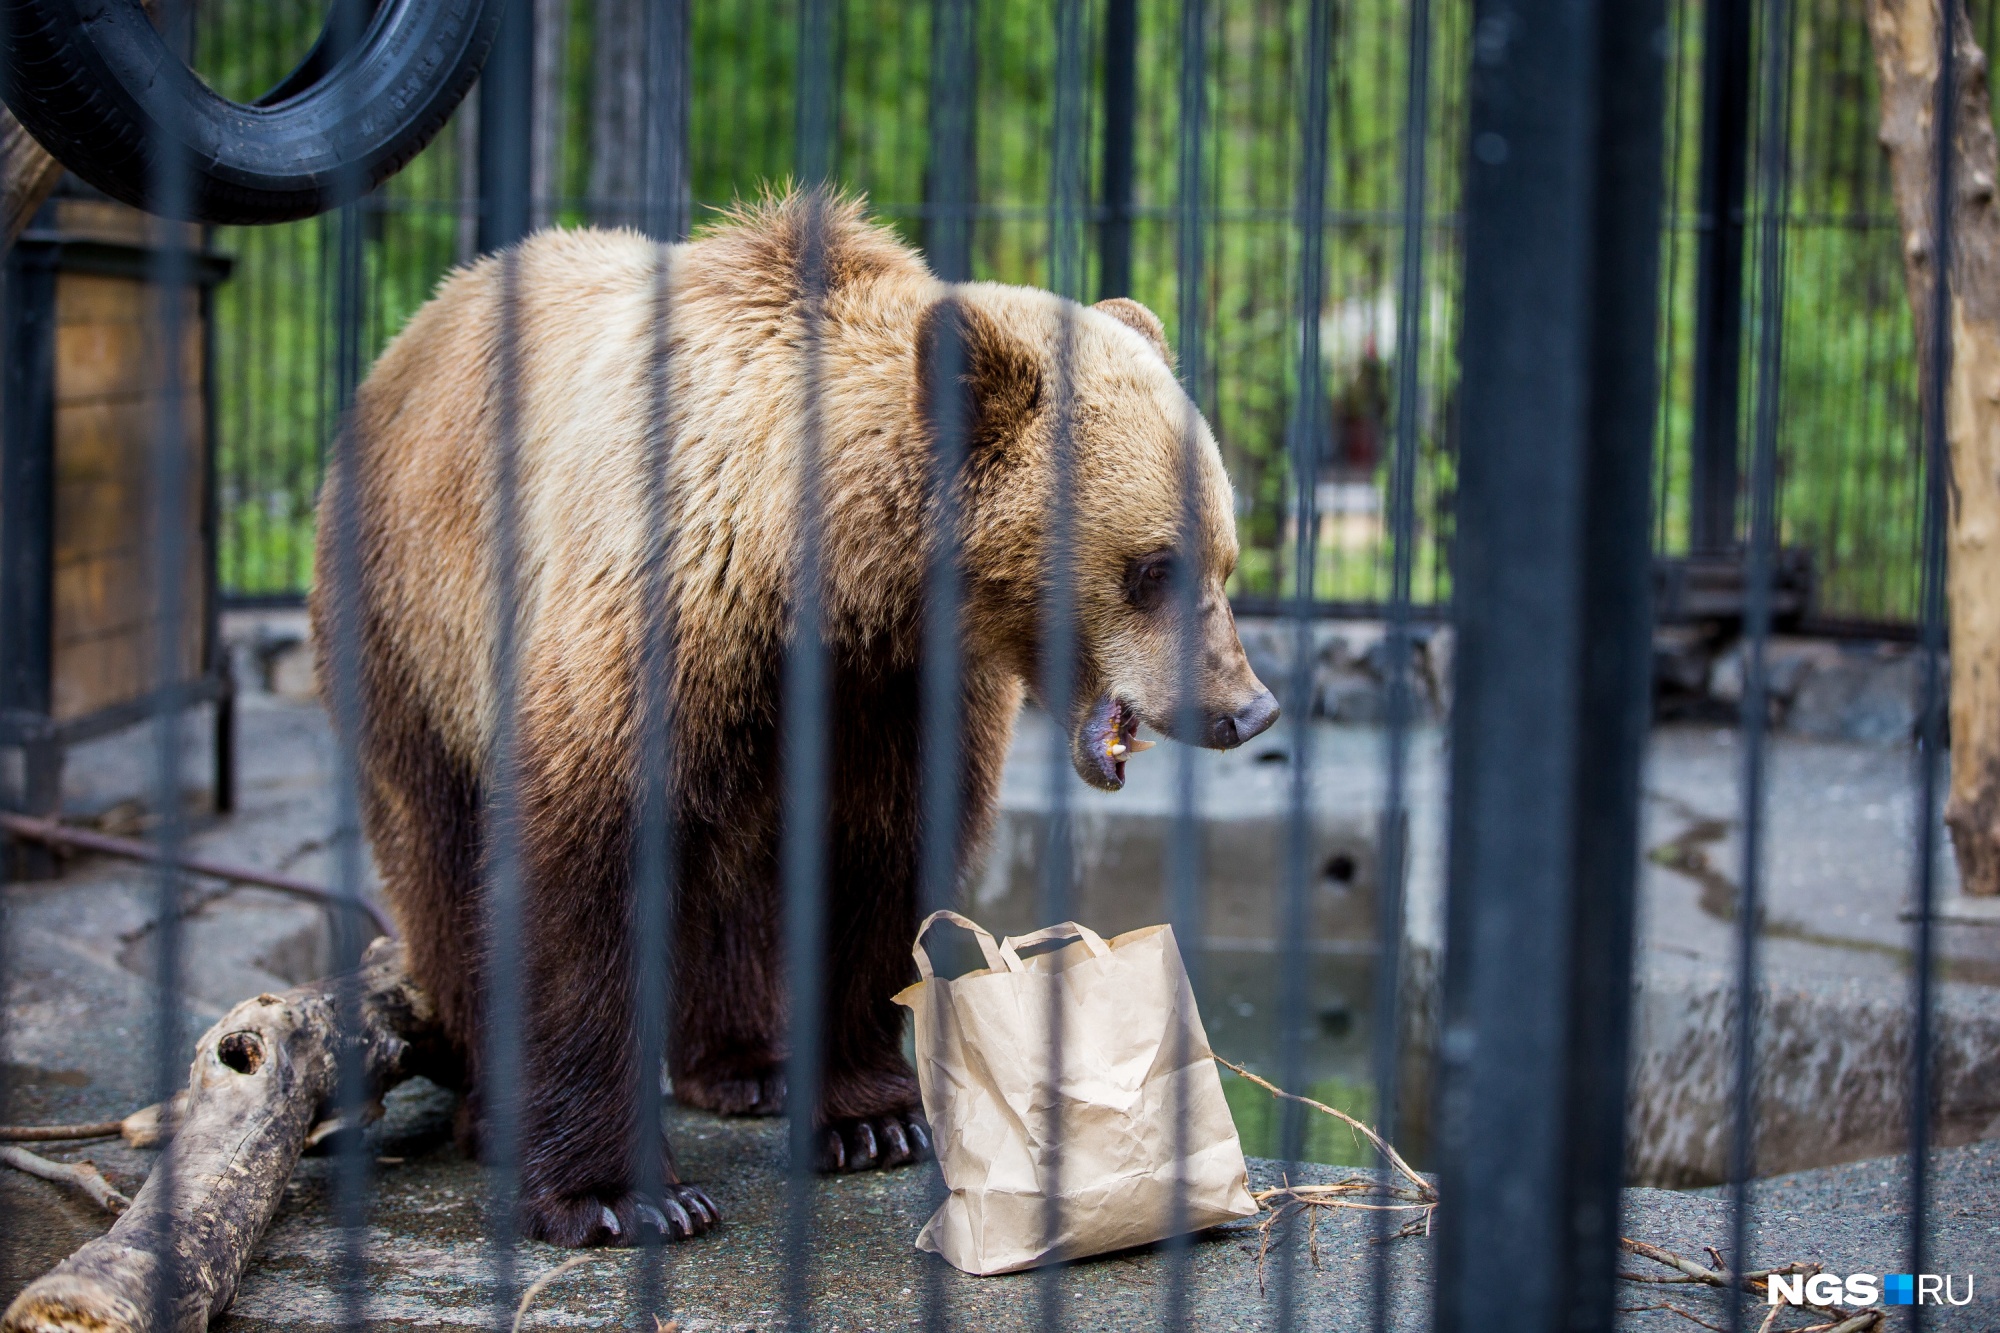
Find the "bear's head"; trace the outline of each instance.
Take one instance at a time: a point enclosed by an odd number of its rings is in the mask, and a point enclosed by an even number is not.
[[[1178,381],[1161,322],[1143,305],[1122,297],[1083,307],[1043,291],[981,283],[956,287],[945,304],[958,334],[969,431],[963,527],[974,634],[990,649],[1008,656],[1040,696],[1049,688],[1051,579],[1066,569],[1074,594],[1068,699],[1040,701],[1067,729],[1074,768],[1087,783],[1111,791],[1123,787],[1127,757],[1148,745],[1137,734],[1140,723],[1181,742],[1230,749],[1265,731],[1278,716],[1277,701],[1248,665],[1224,587],[1238,560],[1232,491],[1215,439]]]

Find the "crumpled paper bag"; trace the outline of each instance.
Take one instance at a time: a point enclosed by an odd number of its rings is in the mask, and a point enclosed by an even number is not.
[[[1172,929],[1164,924],[1128,932],[1108,941],[1073,921],[996,944],[990,934],[956,912],[936,912],[923,923],[912,950],[923,979],[893,998],[914,1012],[917,1065],[923,1103],[949,1196],[915,1242],[970,1274],[997,1274],[1153,1242],[1254,1214],[1244,1159]],[[923,943],[925,931],[942,919],[975,933],[989,967],[955,979],[936,978]],[[1019,949],[1067,936],[1074,943],[1024,960]],[[1060,1018],[1060,1074],[1051,1068],[1051,1021]],[[1176,1217],[1175,1189],[1181,1189],[1184,1210]]]

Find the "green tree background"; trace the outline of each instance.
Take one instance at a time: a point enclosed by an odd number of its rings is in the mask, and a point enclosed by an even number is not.
[[[1752,211],[1783,210],[1781,263],[1780,504],[1782,540],[1813,551],[1826,614],[1907,620],[1916,608],[1919,495],[1915,370],[1894,215],[1875,129],[1875,86],[1861,0],[1793,0],[1790,79],[1776,90],[1788,103],[1788,183],[1781,199],[1756,198]],[[1294,361],[1304,0],[1229,0],[1211,5],[1207,83],[1212,119],[1204,183],[1205,374],[1193,390],[1216,428],[1239,492],[1243,594],[1277,595],[1291,590],[1286,426],[1299,395]],[[1386,596],[1389,550],[1380,515],[1391,416],[1409,0],[1336,0],[1322,381],[1326,401],[1315,594],[1362,604]],[[311,581],[311,512],[331,417],[326,250],[331,224],[324,219],[261,229],[218,229],[213,244],[239,261],[216,303],[223,588],[235,596],[294,596]],[[978,13],[976,277],[1048,285],[1055,0],[980,0]],[[791,168],[798,0],[692,0],[691,176],[698,228],[720,208],[783,180]],[[1434,0],[1418,431],[1417,596],[1448,598],[1458,276],[1457,217],[1469,8],[1468,0]],[[879,216],[921,245],[928,150],[930,6],[887,0],[842,0],[839,175]],[[1662,219],[1661,404],[1656,440],[1656,547],[1685,548],[1701,1],[1670,0],[1668,214]],[[368,346],[377,351],[469,248],[467,111],[367,203]],[[1141,0],[1133,291],[1181,338],[1183,302],[1177,288],[1179,5]],[[274,83],[311,43],[324,0],[202,0],[198,64],[222,92],[249,97]],[[559,225],[588,225],[601,213],[588,194],[594,153],[590,82],[602,0],[565,0],[561,134],[544,214]],[[1749,357],[1765,312],[1747,310],[1744,436],[1759,386]],[[1981,0],[1974,20],[1992,50],[1996,7]],[[1095,81],[1102,0],[1088,0]],[[1092,181],[1096,189],[1099,104],[1092,94]]]

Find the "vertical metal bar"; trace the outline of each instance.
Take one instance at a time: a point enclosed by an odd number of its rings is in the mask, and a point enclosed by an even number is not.
[[[158,377],[148,474],[152,555],[152,678],[153,802],[159,858],[155,883],[156,947],[151,1078],[155,1099],[164,1102],[181,1086],[187,1059],[183,1014],[181,878],[175,867],[187,832],[180,786],[180,720],[176,687],[181,683],[188,526],[186,514],[189,440],[185,426],[184,304],[192,275],[185,227],[177,221],[153,224],[149,274],[155,302],[155,354],[150,360]],[[186,217],[194,197],[190,157],[171,103],[156,106],[148,185],[149,210],[167,220]],[[170,1327],[185,1275],[173,1234],[163,1229],[158,1236],[151,1314],[157,1327]],[[182,0],[163,0],[153,11],[171,52],[184,53],[190,12]],[[168,1149],[153,1168],[169,1215],[177,1192],[174,1155]]]
[[[930,161],[925,236],[927,255],[933,272],[945,282],[970,281],[972,211],[976,195],[975,158],[977,141],[975,116],[977,65],[975,0],[932,0],[932,65],[930,83]],[[948,382],[934,377],[934,387]]]
[[[803,0],[800,15],[796,145],[798,176],[808,189],[799,267],[800,359],[806,397],[799,442],[792,632],[784,666],[781,712],[783,809],[779,867],[786,915],[785,942],[790,1045],[786,1071],[789,1128],[784,1301],[788,1328],[806,1330],[811,1319],[812,1208],[823,1056],[822,1027],[826,918],[832,669],[825,637],[822,589],[823,488],[822,350],[829,194],[837,153],[835,133],[839,80],[835,43],[838,24],[837,0]]]
[[[1051,286],[1058,294],[1076,301],[1084,299],[1087,259],[1089,89],[1090,79],[1086,0],[1056,0],[1054,108],[1051,151]]]
[[[1202,905],[1203,841],[1199,820],[1196,746],[1203,729],[1196,670],[1202,580],[1197,458],[1202,428],[1195,386],[1201,382],[1203,301],[1205,143],[1207,112],[1206,0],[1184,0],[1177,194],[1180,207],[1178,280],[1183,366],[1188,394],[1176,463],[1176,539],[1169,586],[1177,645],[1170,714],[1180,744],[1174,748],[1173,818],[1166,849],[1166,908],[1193,987],[1198,995],[1204,958]],[[1115,35],[1107,26],[1107,62],[1114,34],[1123,44],[1126,69],[1114,73],[1107,63],[1107,116],[1111,115],[1112,78],[1121,78],[1124,126],[1107,125],[1106,197],[1112,199],[1111,149],[1123,152],[1119,201],[1121,290],[1129,288],[1132,126],[1136,17],[1130,13],[1111,17],[1128,29]],[[1186,1179],[1177,1172],[1172,1202],[1168,1287],[1161,1326],[1173,1330],[1189,1326],[1192,1300],[1192,1239],[1187,1233]],[[1182,1167],[1189,1158],[1186,1085],[1177,1083],[1173,1107],[1174,1161]],[[1186,1068],[1189,1054],[1184,1030],[1176,1030],[1174,1068]]]
[[[1047,805],[1040,908],[1041,919],[1049,924],[1069,919],[1073,913],[1073,855],[1068,731],[1073,719],[1077,649],[1075,570],[1070,538],[1075,529],[1075,407],[1072,374],[1074,311],[1065,306],[1057,316],[1054,404],[1055,420],[1052,494],[1046,542],[1046,578],[1042,614],[1044,648],[1039,692],[1052,724],[1046,775]],[[1063,1170],[1061,1101],[1054,1097],[1038,1130],[1051,1146],[1043,1164],[1041,1186],[1049,1203],[1044,1217],[1044,1234],[1052,1239],[1060,1231],[1060,1194]],[[1038,1328],[1053,1333],[1063,1325],[1060,1269],[1051,1265],[1039,1271]],[[1061,978],[1052,970],[1047,1068],[1051,1085],[1060,1087],[1064,1066],[1064,1031],[1057,996]]]
[[[1407,745],[1413,710],[1412,688],[1411,600],[1416,537],[1415,500],[1424,316],[1431,20],[1429,0],[1411,0],[1408,18],[1401,196],[1402,227],[1395,352],[1395,426],[1389,472],[1388,514],[1392,544],[1390,591],[1385,643],[1389,669],[1384,738],[1384,790],[1378,844],[1378,943],[1373,1003],[1372,1059],[1378,1133],[1395,1143],[1398,1118],[1404,895],[1408,861]],[[1374,1212],[1370,1328],[1386,1333],[1391,1299],[1388,1256],[1389,1212]],[[1387,1172],[1392,1164],[1381,1159],[1376,1168]]]
[[[1730,1181],[1731,1226],[1730,1263],[1738,1272],[1748,1269],[1750,1182],[1754,1174],[1758,1123],[1756,1038],[1761,997],[1760,970],[1766,752],[1769,688],[1766,651],[1771,627],[1771,589],[1776,543],[1777,437],[1783,349],[1784,215],[1787,203],[1788,164],[1790,25],[1790,0],[1764,0],[1762,14],[1758,159],[1756,399],[1751,458],[1750,529],[1745,577],[1745,676],[1740,719],[1741,746],[1739,899],[1736,905],[1736,957]],[[1740,1300],[1730,1301],[1729,1325],[1733,1332],[1745,1323]]]
[[[1934,116],[1935,177],[1931,213],[1934,236],[1933,285],[1926,318],[1929,353],[1923,387],[1924,429],[1921,614],[1922,618],[1921,701],[1916,755],[1914,931],[1911,986],[1913,1011],[1910,1080],[1908,1273],[1921,1274],[1928,1270],[1930,1194],[1928,1176],[1932,1105],[1934,921],[1940,816],[1940,769],[1946,750],[1947,698],[1942,666],[1947,631],[1946,536],[1950,478],[1948,411],[1953,349],[1951,332],[1958,72],[1957,27],[1968,20],[1955,0],[1941,0],[1937,83]],[[1911,1328],[1920,1332],[1929,1321],[1923,1304],[1911,1309]]]
[[[964,388],[965,350],[955,315],[936,319],[929,363],[933,450],[928,476],[929,531],[935,535],[927,553],[920,694],[920,779],[922,814],[919,878],[920,917],[956,904],[963,808],[959,775],[961,763],[959,724],[963,686],[962,616],[964,589],[959,481],[965,461],[972,410]],[[926,226],[929,262],[939,278],[949,283],[969,281],[973,195],[975,41],[974,0],[934,0],[930,119],[931,159]],[[927,1333],[942,1333],[950,1324],[941,1265],[923,1265],[922,1324]],[[933,1208],[943,1200],[943,1179],[933,1174],[929,1191]]]
[[[52,705],[55,477],[54,462],[56,273],[54,250],[49,244],[23,239],[6,256],[4,393],[0,393],[0,706],[45,720]],[[60,810],[61,748],[50,739],[28,739],[23,745],[23,805],[30,814],[54,817]],[[16,840],[8,849],[9,872],[21,879],[48,878],[57,871],[53,850]]]
[[[487,1232],[492,1254],[492,1318],[502,1328],[510,1323],[516,1294],[522,1114],[521,1095],[527,1015],[523,1001],[525,868],[521,807],[520,664],[523,630],[519,596],[521,536],[518,495],[522,376],[520,239],[529,227],[533,62],[530,0],[510,0],[482,77],[480,95],[480,245],[483,251],[502,246],[494,391],[496,404],[491,531],[495,715],[489,790],[485,794],[481,833],[486,859],[481,1013],[484,1030],[480,1055],[481,1147],[487,1173]]]
[[[676,613],[671,560],[676,525],[671,507],[669,474],[674,444],[670,380],[672,250],[661,246],[654,273],[650,389],[642,494],[650,545],[644,556],[641,653],[638,686],[637,822],[632,870],[636,1077],[632,1154],[634,1192],[641,1201],[658,1209],[668,1183],[662,1147],[662,1076],[673,1011],[674,957],[680,842],[670,802],[675,750],[674,700]],[[636,1268],[633,1294],[637,1319],[665,1321],[671,1311],[663,1305],[665,1277],[658,1250],[670,1237],[641,1225],[638,1240],[644,1252]]]
[[[220,545],[216,359],[215,288],[205,275],[200,284],[196,316],[200,330],[200,396],[202,401],[200,504],[198,527],[202,567],[201,597],[202,613],[201,671],[205,675],[219,680],[225,689],[214,703],[211,730],[211,811],[220,816],[235,811],[235,685],[221,631],[220,602]],[[201,250],[208,253],[213,228],[203,228]]]
[[[1042,700],[1055,724],[1047,761],[1048,802],[1041,912],[1043,922],[1056,923],[1074,916],[1073,835],[1070,806],[1072,781],[1066,745],[1074,721],[1080,645],[1072,536],[1075,530],[1076,414],[1074,373],[1075,307],[1066,302],[1058,306],[1055,347],[1053,492],[1046,539],[1043,625]],[[1061,296],[1078,298],[1083,284],[1087,174],[1088,57],[1082,0],[1056,0],[1056,97],[1054,111],[1049,229],[1051,284]],[[1038,1130],[1050,1147],[1043,1164],[1044,1240],[1052,1245],[1062,1228],[1062,1191],[1066,1157],[1064,1107],[1060,1093],[1051,1099]],[[1067,1060],[1060,973],[1052,968],[1049,977],[1047,1069],[1050,1087],[1061,1089]],[[1038,1327],[1052,1333],[1065,1323],[1061,1268],[1051,1265],[1038,1273]]]
[[[1273,925],[1280,942],[1278,1059],[1280,1084],[1295,1089],[1305,1084],[1305,1016],[1309,993],[1308,939],[1314,838],[1312,694],[1314,666],[1313,632],[1317,569],[1317,475],[1325,426],[1321,326],[1324,303],[1330,61],[1335,17],[1334,0],[1309,0],[1306,93],[1300,117],[1300,166],[1295,207],[1300,253],[1293,351],[1294,397],[1287,426],[1294,526],[1290,607],[1291,657],[1285,707],[1290,719],[1290,767],[1280,917]],[[1297,1284],[1298,1221],[1296,1212],[1279,1222],[1276,1300],[1278,1329],[1291,1330],[1299,1319]],[[1303,1152],[1305,1123],[1296,1102],[1279,1102],[1279,1156],[1290,1166]]]
[[[1137,0],[1106,0],[1104,34],[1102,187],[1101,192],[1099,299],[1128,295],[1131,290],[1133,209],[1134,205],[1138,22]]]
[[[526,1016],[522,993],[525,874],[520,803],[519,660],[522,631],[518,595],[520,546],[518,492],[520,333],[517,320],[520,287],[519,252],[509,248],[500,257],[501,310],[496,371],[498,403],[492,519],[495,713],[492,782],[483,814],[482,840],[487,850],[483,953],[482,1013],[485,1027],[479,1092],[482,1103],[480,1144],[487,1171],[487,1226],[493,1266],[493,1318],[503,1326],[511,1316],[515,1292],[521,1110],[520,1100]]]
[[[1665,553],[1668,543],[1668,505],[1672,484],[1673,400],[1679,342],[1678,308],[1679,278],[1683,247],[1681,230],[1683,102],[1687,62],[1685,34],[1691,0],[1668,0],[1669,17],[1668,56],[1672,73],[1666,97],[1668,123],[1665,150],[1667,176],[1662,214],[1663,242],[1667,248],[1661,315],[1661,389],[1655,426],[1655,477],[1652,525],[1654,554]]]
[[[641,496],[650,546],[643,558],[638,707],[634,858],[632,868],[636,1079],[632,1155],[634,1192],[663,1218],[672,1162],[663,1144],[663,1079],[673,1014],[680,841],[671,806],[675,750],[676,607],[671,564],[677,524],[671,501],[670,472],[676,442],[671,395],[672,272],[675,250],[663,243],[657,250],[650,328],[649,397]],[[685,239],[687,230],[688,6],[685,0],[665,0],[646,9],[648,112],[644,212],[649,233],[665,244]],[[631,1300],[639,1326],[663,1325],[672,1314],[662,1250],[670,1236],[641,1224]],[[611,33],[599,31],[598,41],[616,40]]]
[[[645,9],[649,81],[646,189],[646,231],[665,243],[687,238],[691,214],[688,171],[688,124],[691,92],[688,48],[690,16],[690,0],[661,0]],[[598,40],[610,40],[607,34],[598,34]]]
[[[478,85],[478,177],[480,197],[476,245],[482,254],[498,250],[527,236],[532,228],[531,185],[534,69],[533,0],[501,0],[503,17]]]
[[[1689,544],[1691,553],[1723,553],[1735,545],[1738,490],[1739,390],[1741,373],[1746,193],[1748,180],[1752,0],[1706,0],[1704,17],[1695,327],[1689,497]]]
[[[10,474],[14,430],[12,415],[21,394],[15,375],[25,350],[17,340],[15,310],[17,277],[11,253],[0,265],[0,609],[9,595],[13,574],[7,534],[16,529],[7,509],[15,494]],[[10,897],[4,889],[15,877],[10,848],[0,843],[0,995],[11,994],[8,964],[13,955],[9,917]],[[11,1272],[16,1267],[21,1229],[9,1200],[0,1197],[0,1270]],[[8,705],[6,664],[13,650],[17,623],[7,614],[0,614],[0,704]],[[13,63],[11,13],[0,7],[0,105],[8,91],[6,73]],[[0,1122],[15,1123],[9,1062],[0,1059]],[[0,1002],[0,1042],[11,1048],[10,1005]]]
[[[799,182],[807,187],[831,183],[838,168],[838,104],[841,76],[839,53],[840,6],[836,0],[801,0],[796,99],[795,168]]]
[[[1181,56],[1179,70],[1179,123],[1177,141],[1177,254],[1178,350],[1181,377],[1191,399],[1201,405],[1206,379],[1206,308],[1203,280],[1205,237],[1202,188],[1207,147],[1208,88],[1207,49],[1209,14],[1207,0],[1181,0]]]
[[[358,968],[366,942],[360,906],[365,863],[359,814],[360,772],[357,745],[362,726],[360,636],[362,596],[359,518],[367,452],[354,406],[364,367],[367,294],[361,197],[366,185],[358,169],[348,169],[335,184],[339,206],[334,225],[333,328],[334,448],[343,452],[343,484],[335,493],[333,567],[322,574],[330,580],[331,642],[320,646],[327,667],[328,703],[336,741],[329,840],[335,891],[344,906],[332,910],[330,923],[338,1031],[357,1035],[361,1027],[361,989]],[[355,1127],[338,1138],[333,1195],[339,1246],[336,1291],[341,1327],[359,1330],[367,1317],[366,1214],[372,1162],[359,1128],[370,1095],[358,1040],[342,1040],[337,1055],[336,1111],[344,1123]],[[337,50],[353,50],[365,19],[355,4],[334,4],[328,19]]]
[[[1475,21],[1465,232],[1462,437],[1454,614],[1457,633],[1439,1151],[1443,1195],[1455,1203],[1439,1213],[1437,1326],[1441,1332],[1612,1327],[1639,790],[1649,674],[1648,446],[1653,407],[1664,11],[1660,0],[1581,6],[1561,0],[1481,6]],[[1489,1293],[1505,1288],[1511,1299],[1496,1309]]]

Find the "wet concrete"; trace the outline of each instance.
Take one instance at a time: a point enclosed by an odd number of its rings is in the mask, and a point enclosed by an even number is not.
[[[14,1122],[113,1118],[152,1098],[154,881],[142,868],[82,859],[58,882],[7,886],[6,1120]],[[1892,748],[1783,739],[1773,748],[1766,959],[1776,985],[1850,987],[1849,1014],[1905,999],[1900,912],[1908,887],[1907,756]],[[1238,752],[1193,756],[1209,835],[1208,951],[1194,960],[1212,1040],[1223,1053],[1271,1067],[1288,738],[1282,731]],[[442,1141],[443,1103],[404,1093],[379,1165],[369,1237],[371,1321],[446,1326],[477,1322],[490,1303],[477,1170]],[[1734,737],[1694,728],[1658,732],[1648,777],[1643,984],[1660,996],[1663,977],[1727,974],[1735,844]],[[1308,857],[1314,999],[1310,1076],[1363,1074],[1369,1017],[1380,734],[1366,728],[1315,726],[1314,834]],[[962,1279],[909,1249],[936,1182],[926,1169],[819,1182],[812,1285],[827,1328],[907,1328],[925,1284],[938,1277],[960,1327],[1032,1325],[1040,1278]],[[675,1113],[685,1169],[712,1187],[731,1218],[720,1234],[673,1252],[667,1276],[685,1327],[771,1328],[783,1270],[778,1127]],[[243,801],[238,815],[192,833],[204,855],[323,879],[328,751],[323,715],[311,705],[255,693],[243,700]],[[181,1017],[185,1045],[230,1003],[313,975],[323,948],[318,910],[266,892],[203,886],[189,899]],[[1165,917],[1166,843],[1179,751],[1167,746],[1137,759],[1128,791],[1108,797],[1069,780],[1080,851],[1076,914],[1111,932]],[[1900,1253],[1899,1166],[1890,1160],[1810,1172],[1762,1187],[1784,1207],[1758,1219],[1760,1254],[1893,1271]],[[240,1327],[321,1327],[332,1321],[335,1239],[326,1226],[326,1164],[304,1163],[230,1319]],[[1045,733],[1031,716],[1008,771],[1001,843],[969,895],[973,914],[1000,931],[1038,925],[1038,830],[1047,817]],[[1937,1269],[1989,1271],[2000,1246],[1996,1145],[1976,1142],[1939,1155]],[[1157,1324],[1174,1279],[1170,1256],[1146,1251],[1073,1266],[1057,1280],[1071,1328]],[[7,1294],[106,1223],[46,1183],[1,1173]],[[1254,1234],[1240,1225],[1193,1247],[1190,1273],[1198,1327],[1273,1327],[1273,1297],[1258,1294]],[[1411,942],[1433,941],[1442,868],[1442,736],[1432,727],[1413,739]],[[83,750],[69,770],[69,809],[125,831],[142,824],[150,756],[142,736]],[[1322,1227],[1322,1268],[1298,1274],[1306,1327],[1364,1327],[1367,1253],[1362,1221]],[[637,1257],[619,1254],[580,1268],[551,1289],[528,1324],[597,1326],[616,1318]],[[1689,1251],[1727,1240],[1721,1202],[1697,1195],[1633,1190],[1631,1232]],[[1963,995],[1990,1001],[2000,930],[1950,927],[1940,941]],[[1394,1245],[1395,1327],[1416,1327],[1428,1298],[1428,1241]],[[135,1189],[152,1159],[111,1143],[60,1155],[93,1157],[122,1188]],[[522,1248],[520,1274],[528,1280],[567,1256],[535,1245]],[[2000,1328],[1985,1304],[1949,1314],[1949,1329]],[[1795,1089],[1808,1108],[1857,1093],[1803,1079]],[[1710,1048],[1725,1014],[1669,1035]],[[1657,1310],[1630,1316],[1634,1329],[1689,1326]],[[190,735],[187,772],[203,773],[200,735]],[[1666,1005],[1676,1016],[1699,1010],[1687,997]],[[1681,1108],[1686,1117],[1715,1119],[1704,1103]]]
[[[915,1328],[924,1300],[940,1301],[952,1328],[1038,1329],[1042,1301],[1057,1301],[1067,1330],[1126,1330],[1164,1326],[1177,1298],[1188,1302],[1181,1326],[1232,1331],[1277,1328],[1284,1252],[1265,1257],[1256,1219],[1209,1232],[1181,1253],[1159,1246],[1078,1262],[1048,1275],[967,1278],[912,1245],[941,1188],[930,1167],[818,1180],[812,1186],[812,1234],[805,1280],[817,1331]],[[391,1098],[391,1113],[370,1143],[377,1156],[364,1244],[364,1313],[370,1329],[492,1327],[500,1300],[495,1251],[485,1240],[482,1174],[448,1144],[449,1099],[420,1083]],[[726,1214],[722,1228],[653,1260],[661,1311],[689,1330],[773,1330],[783,1326],[787,1263],[783,1125],[670,1112],[683,1169],[706,1184]],[[1906,1219],[1903,1162],[1890,1159],[1760,1182],[1752,1204],[1753,1264],[1816,1260],[1835,1273],[1902,1271]],[[343,1278],[343,1238],[330,1224],[330,1161],[303,1162],[229,1312],[215,1327],[234,1333],[295,1333],[337,1327]],[[2000,1329],[2000,1307],[1988,1289],[2000,1249],[2000,1145],[1979,1144],[1934,1155],[1931,1271],[1978,1275],[1978,1303],[1937,1318],[1932,1326],[1958,1333]],[[1327,1213],[1317,1231],[1318,1262],[1299,1252],[1291,1272],[1298,1329],[1356,1330],[1368,1327],[1374,1258],[1370,1217]],[[0,1183],[10,1225],[0,1299],[106,1223],[45,1183],[7,1175]],[[603,1252],[552,1282],[529,1311],[524,1328],[633,1327],[646,1257],[633,1252]],[[1729,1243],[1727,1202],[1712,1195],[1631,1189],[1622,1232],[1694,1256]],[[1418,1237],[1387,1243],[1389,1328],[1428,1327],[1435,1242]],[[1666,1299],[1717,1324],[1724,1316],[1720,1295],[1696,1289],[1625,1285],[1620,1304],[1634,1308]],[[574,1255],[530,1242],[514,1252],[515,1292]],[[100,1146],[91,1152],[117,1183],[134,1188],[149,1155]],[[1619,1327],[1648,1333],[1690,1326],[1668,1311],[1629,1309]],[[1253,1188],[1277,1182],[1277,1164],[1252,1162]],[[1291,1178],[1330,1179],[1343,1172],[1308,1166]]]

